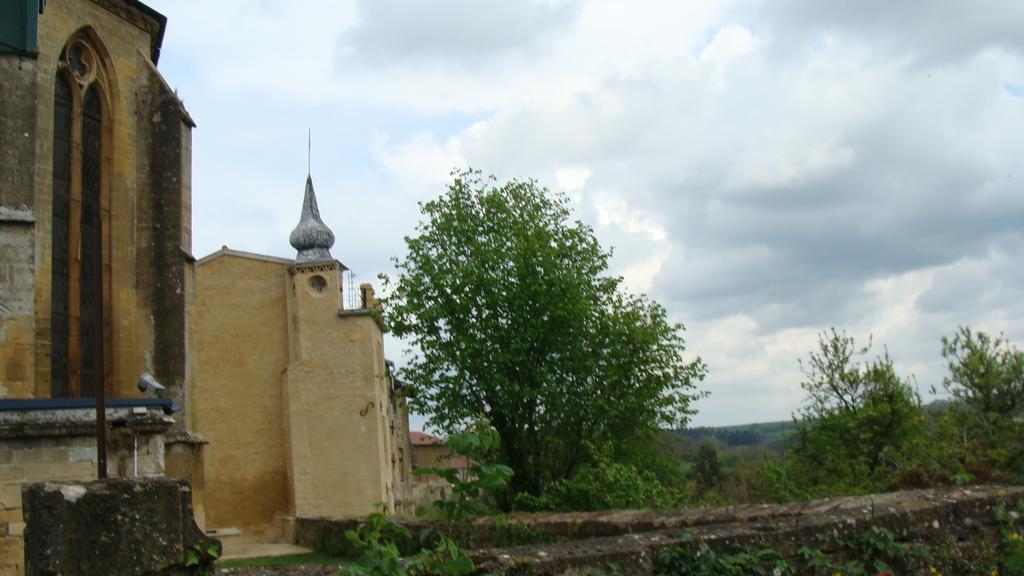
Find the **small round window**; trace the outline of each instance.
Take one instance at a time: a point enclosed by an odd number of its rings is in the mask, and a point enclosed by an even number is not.
[[[309,287],[312,293],[319,296],[323,294],[327,286],[327,281],[323,276],[319,275],[315,275],[309,278]]]

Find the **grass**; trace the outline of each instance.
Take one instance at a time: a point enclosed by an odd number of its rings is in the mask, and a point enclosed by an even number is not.
[[[228,568],[272,566],[319,565],[341,565],[349,562],[343,558],[316,552],[300,554],[262,557],[220,561],[216,563],[216,568]]]

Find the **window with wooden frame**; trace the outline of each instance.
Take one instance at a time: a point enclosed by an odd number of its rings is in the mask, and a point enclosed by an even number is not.
[[[110,224],[109,179],[111,119],[109,100],[110,80],[94,39],[83,31],[70,39],[61,54],[55,78],[52,183],[51,272],[51,397],[93,397],[101,384],[108,392],[110,387],[110,263],[109,246]]]

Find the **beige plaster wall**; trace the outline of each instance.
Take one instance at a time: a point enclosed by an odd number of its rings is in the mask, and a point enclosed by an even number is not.
[[[261,532],[269,529],[274,520],[288,513],[281,376],[288,359],[285,293],[283,281],[287,265],[269,260],[223,255],[197,264],[195,276],[196,296],[196,352],[193,381],[190,394],[195,430],[209,442],[204,455],[205,473],[205,517],[208,528],[237,528],[249,532]]]
[[[394,510],[395,498],[391,462],[393,451],[390,435],[390,400],[384,367],[382,333],[379,326],[368,310],[338,312],[341,308],[340,267],[335,262],[319,265],[298,266],[288,278],[290,359],[285,379],[292,509],[296,516],[328,516],[361,515],[371,512],[379,502]],[[310,281],[315,275],[325,279],[326,286],[321,293],[311,289]]]

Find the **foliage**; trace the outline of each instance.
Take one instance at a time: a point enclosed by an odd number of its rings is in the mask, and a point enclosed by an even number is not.
[[[1016,511],[1007,512],[1001,505],[996,511],[997,517],[1003,524],[1001,547],[1001,559],[998,573],[1004,576],[1024,576],[1024,527],[1021,518],[1024,513],[1024,501],[1019,501]]]
[[[1001,337],[992,338],[983,332],[974,332],[968,327],[961,327],[952,338],[942,337],[942,356],[948,360],[949,375],[944,382],[945,388],[958,400],[982,413],[999,415],[1010,418],[1024,413],[1024,352],[1016,349]]]
[[[1024,354],[1001,337],[992,338],[983,332],[976,332],[962,326],[953,337],[942,339],[942,355],[948,360],[949,375],[944,381],[944,388],[959,401],[951,410],[951,416],[956,422],[954,437],[949,440],[963,447],[957,454],[971,473],[986,480],[1024,481],[1024,445],[1019,440],[1024,434]]]
[[[702,361],[684,359],[683,326],[669,323],[665,309],[644,297],[624,293],[620,278],[607,275],[609,252],[601,248],[589,226],[571,221],[567,197],[550,193],[532,180],[513,180],[501,185],[477,171],[456,172],[446,194],[420,206],[423,219],[412,237],[406,237],[407,255],[395,260],[396,278],[382,277],[387,297],[383,299],[387,326],[398,337],[408,338],[416,352],[402,373],[413,386],[411,405],[439,429],[451,433],[479,414],[488,418],[501,435],[500,461],[517,471],[510,484],[513,493],[528,492],[537,496],[548,483],[571,477],[584,462],[584,441],[618,446],[635,444],[656,429],[682,426],[691,414],[696,382],[706,374]]]
[[[722,468],[720,463],[717,449],[712,444],[703,444],[698,448],[695,461],[694,474],[698,489],[698,493],[703,494],[720,487],[722,480]]]
[[[580,467],[571,477],[548,484],[540,496],[521,493],[515,498],[514,507],[519,510],[532,511],[586,511],[615,509],[668,508],[677,507],[685,501],[685,493],[666,487],[649,471],[639,469],[636,465],[619,463],[613,460],[608,449],[589,446],[587,463]]]
[[[810,488],[809,496],[830,492],[853,493],[887,489],[889,472],[903,465],[900,459],[906,445],[913,441],[922,428],[920,400],[910,383],[899,378],[887,352],[868,362],[857,361],[857,357],[866,355],[871,346],[857,347],[853,338],[833,330],[820,334],[818,350],[811,353],[807,364],[801,363],[806,378],[801,385],[808,395],[807,405],[801,410],[791,455],[796,476]]]
[[[195,542],[186,550],[185,565],[191,572],[197,576],[205,576],[214,574],[213,564],[221,555],[222,551],[220,545],[216,542]]]
[[[346,536],[360,554],[356,562],[340,571],[340,576],[416,576],[423,575],[466,576],[474,573],[475,568],[471,559],[450,538],[442,536],[436,539],[432,548],[424,548],[404,561],[399,551],[400,543],[411,540],[411,535],[406,528],[392,521],[382,512],[370,513],[357,530],[346,531]]]
[[[776,550],[766,547],[751,549],[744,549],[731,553],[718,553],[702,542],[695,550],[686,546],[667,548],[660,552],[655,564],[655,574],[667,576],[780,576],[797,574],[794,568]]]
[[[779,503],[807,499],[806,493],[798,486],[788,469],[788,462],[780,458],[766,458],[751,472],[749,482],[751,499],[760,502],[772,502]]]
[[[818,547],[803,545],[797,551],[795,564],[788,561],[775,549],[768,547],[742,548],[729,552],[717,552],[704,543],[694,546],[688,542],[683,546],[667,548],[660,553],[655,563],[655,573],[661,575],[711,576],[752,575],[790,575],[794,574],[864,576],[889,573],[916,573],[930,561],[930,556],[922,547],[901,545],[891,531],[878,527],[872,527],[848,539],[836,539],[826,545],[835,557],[830,557]]]
[[[896,542],[894,534],[889,530],[877,526],[873,526],[849,540],[839,542],[839,545],[853,552],[853,558],[843,563],[841,572],[853,576],[866,576],[891,571],[902,573],[909,573],[913,566],[926,564],[930,557],[926,550],[919,546],[905,546]]]
[[[399,549],[399,542],[412,540],[408,529],[388,519],[382,509],[368,515],[357,529],[346,531],[345,536],[360,555],[355,564],[342,570],[340,574],[347,576],[398,576],[406,573],[401,564],[401,555]]]
[[[487,492],[502,489],[514,472],[508,467],[490,462],[488,458],[494,454],[500,444],[500,435],[487,421],[477,420],[465,430],[449,436],[446,443],[453,453],[466,457],[469,467],[464,471],[451,468],[419,468],[414,473],[438,475],[448,481],[451,487],[451,498],[436,501],[434,506],[444,514],[446,529],[441,532],[426,530],[421,533],[421,550],[403,561],[400,552],[412,538],[409,530],[387,518],[382,510],[369,515],[357,530],[346,531],[346,537],[360,554],[356,564],[341,571],[342,576],[408,576],[427,575],[460,576],[473,574],[475,570],[474,561],[459,547],[456,538],[467,539],[466,529],[470,526],[471,517],[487,508],[482,502]]]
[[[950,366],[945,384],[952,397],[922,406],[910,383],[897,377],[888,353],[866,360],[870,347],[858,347],[850,337],[835,330],[823,333],[808,360],[801,363],[808,397],[806,405],[789,425],[793,432],[774,424],[677,431],[680,457],[699,503],[780,502],[900,489],[985,482],[1024,483],[1024,415],[1018,389],[1021,378],[1021,352],[1001,338],[995,338],[961,327],[955,336],[943,339],[943,352]],[[710,454],[700,455],[704,442],[717,447],[721,482],[715,490],[702,490],[700,460],[710,461]],[[770,429],[772,441],[762,436]]]
[[[500,435],[487,421],[478,420],[464,431],[449,435],[445,443],[454,454],[465,456],[469,467],[464,471],[453,468],[437,468],[425,467],[414,470],[415,475],[436,475],[446,480],[451,485],[451,496],[434,501],[435,507],[440,511],[450,527],[460,526],[468,517],[484,512],[486,508],[483,499],[488,493],[504,488],[514,473],[509,467],[494,463],[490,460],[500,446]]]

